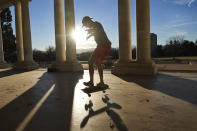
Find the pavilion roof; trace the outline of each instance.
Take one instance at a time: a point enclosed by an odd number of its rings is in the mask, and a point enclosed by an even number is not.
[[[12,5],[14,4],[14,0],[0,0],[0,9],[7,8]]]
[[[15,4],[13,3],[17,0],[0,0],[0,9],[8,8],[9,7],[13,5]],[[27,0],[30,1],[32,0]]]

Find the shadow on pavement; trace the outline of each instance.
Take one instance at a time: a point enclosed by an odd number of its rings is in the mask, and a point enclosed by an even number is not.
[[[56,130],[58,131],[63,130],[68,131],[70,130],[70,126],[72,111],[73,100],[75,87],[79,80],[84,75],[81,73],[49,73],[45,72],[39,79],[41,79],[31,88],[20,96],[13,100],[0,110],[0,121],[1,125],[0,127],[0,131],[12,131],[16,130],[41,131],[52,131]]]
[[[90,97],[91,97],[91,93],[93,93],[101,91],[104,93],[107,92],[104,90],[110,89],[108,85],[107,85],[104,87],[93,86],[91,87],[85,87],[84,89],[80,89],[85,93]]]
[[[28,71],[17,70],[19,71],[16,70],[10,69],[9,69],[7,70],[0,71],[0,78],[1,78],[13,75],[23,73]]]
[[[186,79],[178,77],[160,73],[158,75],[153,77],[149,76],[124,76],[118,75],[118,77],[128,82],[133,82],[143,87],[144,88],[151,90],[156,90],[166,94],[170,96],[175,97],[193,104],[197,105],[197,81]]]
[[[91,100],[90,99],[89,104],[85,104],[85,107],[86,111],[89,110],[89,114],[83,119],[80,125],[81,128],[84,128],[88,122],[88,121],[91,117],[101,114],[99,113],[103,113],[106,112],[107,114],[112,120],[115,125],[116,126],[112,125],[109,126],[113,129],[115,127],[120,131],[128,131],[127,127],[126,126],[120,116],[113,110],[112,109],[112,108],[117,109],[121,109],[122,107],[118,104],[114,103],[110,103],[109,100],[110,100],[108,96],[106,94],[105,97],[102,98],[102,101],[106,104],[108,105],[106,106],[101,108],[95,111],[94,111],[92,107],[93,107],[93,104]]]

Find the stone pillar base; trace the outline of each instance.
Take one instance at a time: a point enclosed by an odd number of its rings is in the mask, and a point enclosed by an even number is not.
[[[10,65],[5,62],[0,62],[0,69],[1,69],[12,67]]]
[[[157,69],[154,63],[150,63],[144,64],[146,63],[141,64],[143,63],[138,63],[134,61],[135,62],[121,63],[118,62],[114,64],[114,67],[112,67],[112,74],[123,75],[156,75],[157,73]]]
[[[83,68],[81,64],[78,62],[55,62],[48,68],[48,72],[54,72],[58,71],[67,72],[83,72]]]
[[[22,62],[18,62],[14,64],[16,65],[13,66],[14,69],[19,70],[32,70],[40,68],[39,67],[39,66],[36,62],[32,61],[24,62],[26,61]]]

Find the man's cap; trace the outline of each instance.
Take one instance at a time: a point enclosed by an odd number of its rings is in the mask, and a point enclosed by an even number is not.
[[[86,22],[89,21],[93,19],[94,18],[88,17],[90,16],[85,16],[84,18],[83,16],[82,22],[84,26],[84,23],[88,23]]]

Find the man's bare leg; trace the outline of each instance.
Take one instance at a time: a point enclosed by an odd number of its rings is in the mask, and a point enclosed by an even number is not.
[[[91,56],[88,62],[89,66],[89,70],[90,80],[89,82],[84,82],[84,85],[89,86],[93,86],[94,84],[94,65],[95,61],[94,57]]]
[[[94,64],[92,63],[89,64],[89,68],[90,82],[93,83],[95,82],[93,82],[94,80]]]
[[[98,63],[97,65],[100,78],[100,83],[104,84],[103,77],[103,70],[101,64],[102,63]]]

